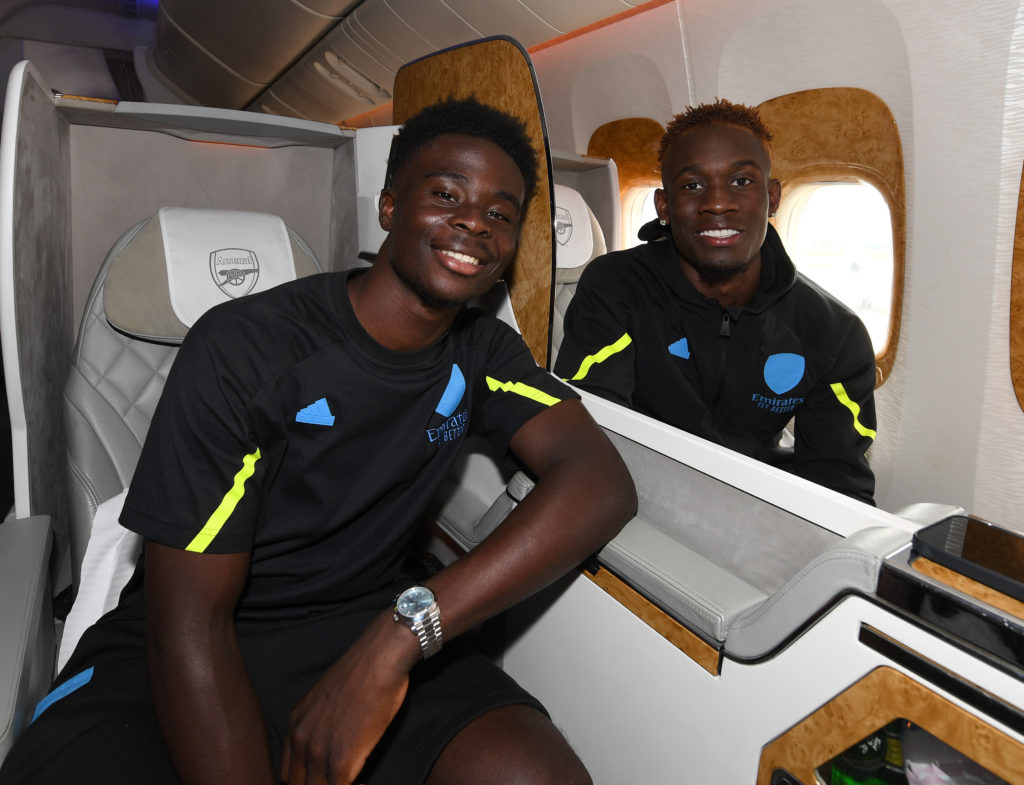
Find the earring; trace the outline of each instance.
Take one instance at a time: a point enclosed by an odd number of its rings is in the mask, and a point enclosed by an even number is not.
[[[665,219],[659,219],[659,224],[664,227],[668,225],[668,221]]]

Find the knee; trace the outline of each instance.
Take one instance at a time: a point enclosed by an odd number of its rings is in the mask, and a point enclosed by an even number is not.
[[[477,785],[484,782],[495,785],[592,785],[592,780],[584,765],[564,737],[543,713],[524,705],[514,705],[491,711],[476,720],[456,736],[438,759],[427,785]]]

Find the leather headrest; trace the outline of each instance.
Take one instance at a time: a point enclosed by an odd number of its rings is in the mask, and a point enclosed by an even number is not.
[[[128,241],[109,267],[104,284],[104,311],[109,322],[119,331],[142,339],[171,344],[179,343],[195,321],[212,306],[319,271],[320,267],[311,250],[279,217],[270,214],[222,210],[164,207]]]
[[[555,184],[554,189],[555,210],[554,235],[556,242],[556,281],[560,283],[573,283],[577,281],[588,263],[594,258],[605,253],[606,249],[603,233],[596,218],[579,192],[567,186]]]

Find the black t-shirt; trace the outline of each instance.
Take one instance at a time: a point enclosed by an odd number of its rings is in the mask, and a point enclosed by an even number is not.
[[[419,517],[455,458],[468,431],[485,436],[503,452],[518,429],[541,410],[574,394],[535,363],[518,333],[499,321],[472,310],[464,311],[444,338],[418,351],[395,352],[378,345],[359,325],[348,298],[346,273],[318,275],[212,309],[190,331],[173,366],[146,441],[120,520],[126,527],[164,545],[209,553],[253,552],[249,580],[238,608],[238,618],[287,618],[305,614],[387,584],[396,574]]]

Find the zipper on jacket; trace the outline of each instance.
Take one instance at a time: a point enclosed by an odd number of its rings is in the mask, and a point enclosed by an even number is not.
[[[727,338],[731,335],[730,314],[726,311],[722,311],[722,320],[719,332],[719,337]]]

